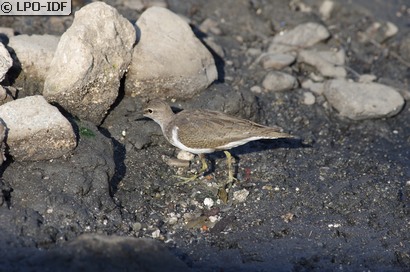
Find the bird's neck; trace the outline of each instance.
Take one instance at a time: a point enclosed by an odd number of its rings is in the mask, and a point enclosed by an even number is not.
[[[162,116],[161,120],[157,120],[157,122],[161,127],[161,128],[164,133],[165,128],[171,123],[175,116],[175,114],[170,107],[169,110]]]

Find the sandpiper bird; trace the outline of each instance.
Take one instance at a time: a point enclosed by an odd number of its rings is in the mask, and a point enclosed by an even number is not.
[[[248,120],[232,117],[220,112],[207,110],[184,110],[176,114],[172,110],[168,104],[160,100],[153,100],[149,102],[144,110],[144,116],[152,119],[160,125],[164,136],[171,144],[180,149],[186,151],[199,155],[202,163],[202,167],[198,174],[185,180],[187,182],[196,179],[208,169],[204,154],[216,151],[224,151],[228,162],[229,183],[234,180],[231,163],[231,154],[226,150],[242,145],[251,141],[262,139],[295,138],[294,136],[281,132],[281,127],[267,127]]]

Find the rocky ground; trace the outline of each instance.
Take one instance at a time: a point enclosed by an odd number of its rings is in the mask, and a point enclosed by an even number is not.
[[[162,20],[142,13],[152,4],[166,7],[174,13],[159,10],[167,28],[175,21],[187,34],[174,40],[172,35],[142,37],[132,50],[133,28],[113,11],[106,13],[116,20],[115,30],[124,28],[129,34],[111,41],[125,51],[108,51],[107,56],[93,55],[94,67],[86,66],[89,60],[76,57],[88,51],[87,42],[81,43],[89,36],[96,51],[105,51],[99,35],[78,36],[91,16],[84,12],[82,21],[65,32],[73,24],[73,17],[0,17],[0,26],[10,28],[2,30],[1,40],[11,54],[10,58],[0,46],[1,68],[8,67],[3,82],[2,101],[18,100],[0,106],[0,116],[7,123],[17,122],[11,128],[6,138],[6,161],[1,165],[0,187],[0,271],[132,270],[132,271],[331,271],[331,270],[406,271],[410,267],[410,7],[405,1],[105,1],[131,22],[150,30],[150,20],[154,21],[152,33],[160,33]],[[189,164],[174,159],[181,153],[166,141],[157,123],[141,117],[144,103],[148,97],[164,97],[174,108],[210,108],[253,120],[266,125],[280,125],[284,130],[303,139],[297,140],[255,141],[232,150],[238,181],[225,190],[223,185],[228,173],[223,153],[215,153],[207,157],[213,167],[205,177],[189,184],[177,185],[179,179],[175,175],[188,176],[200,168],[197,156]],[[6,114],[20,107],[30,107],[30,99],[39,99],[41,94],[53,105],[57,104],[66,125],[68,119],[76,136],[77,146],[72,146],[72,135],[62,157],[61,140],[55,137],[46,147],[36,144],[59,132],[51,129],[56,127],[55,119],[25,111],[25,114]],[[189,49],[202,47],[173,13],[182,15],[208,50],[196,49],[203,60],[188,68],[184,58],[188,55],[195,60]],[[149,56],[150,42],[165,39],[171,53],[161,56],[165,67],[150,67],[158,53]],[[77,65],[66,71],[57,58],[67,54]],[[111,95],[97,107],[88,101],[96,101],[100,90]],[[130,50],[144,56],[139,59],[145,66],[130,60]],[[159,70],[166,79],[159,82],[147,77]],[[72,82],[69,75],[95,79],[91,82]],[[24,122],[33,114],[36,125],[28,125]],[[55,112],[55,107],[41,106],[40,111]],[[76,11],[86,4],[81,1],[73,1]],[[146,86],[175,90],[161,93]],[[175,80],[169,71],[179,73],[184,80]],[[10,131],[19,131],[25,137],[18,140]],[[95,20],[100,32],[112,33]],[[86,90],[79,100],[73,90]],[[46,135],[37,130],[43,124],[48,129]],[[137,78],[146,68],[145,78]],[[36,34],[41,36],[14,35],[15,34]],[[42,48],[41,56],[35,48]]]

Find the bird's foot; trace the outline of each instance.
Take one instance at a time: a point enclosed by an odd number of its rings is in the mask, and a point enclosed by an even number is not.
[[[179,179],[180,181],[175,184],[178,186],[183,185],[194,181],[200,178],[203,174],[204,173],[197,173],[199,174],[195,174],[189,177],[185,177],[177,175],[173,175],[173,177],[175,177]]]
[[[177,185],[183,185],[196,180],[200,178],[207,171],[208,167],[208,165],[204,156],[200,156],[202,166],[198,173],[193,175],[189,177],[184,177],[176,175],[173,176],[176,177],[182,181],[179,182],[175,184]]]

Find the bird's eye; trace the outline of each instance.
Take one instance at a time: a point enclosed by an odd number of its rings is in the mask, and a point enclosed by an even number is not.
[[[148,113],[153,113],[153,110],[152,109],[148,109]]]

